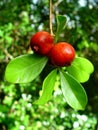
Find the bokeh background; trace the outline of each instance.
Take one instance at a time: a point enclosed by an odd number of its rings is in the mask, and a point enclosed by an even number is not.
[[[98,0],[53,0],[53,29],[55,34],[56,27],[56,23],[55,16],[58,14],[65,15],[67,18],[66,29],[63,33],[59,40],[68,42],[72,44],[75,48],[78,55],[88,58],[93,64],[95,69],[94,73],[90,77],[89,81],[83,84],[88,96],[88,103],[86,109],[83,111],[78,111],[74,110],[67,105],[64,99],[60,90],[59,81],[57,82],[57,86],[54,91],[52,99],[48,103],[43,106],[37,106],[32,103],[39,97],[39,93],[41,89],[43,80],[42,76],[46,75],[44,70],[41,76],[38,76],[35,80],[30,83],[26,84],[12,84],[7,82],[4,77],[5,69],[10,60],[17,56],[29,53],[30,49],[29,44],[31,36],[35,33],[40,30],[44,30],[49,31],[49,0],[23,0],[25,1],[19,0],[0,0],[0,130],[97,130],[98,128]]]

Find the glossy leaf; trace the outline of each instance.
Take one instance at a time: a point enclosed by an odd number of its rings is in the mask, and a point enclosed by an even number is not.
[[[25,83],[30,82],[36,78],[41,72],[45,66],[47,62],[47,58],[45,57],[40,56],[33,54],[26,54],[28,55],[23,55],[16,58],[9,62],[9,63],[6,68],[5,75],[6,80],[13,83]]]
[[[57,33],[58,33],[62,32],[65,28],[66,22],[66,17],[62,15],[57,15],[56,19],[57,21]]]
[[[67,103],[73,108],[77,110],[84,110],[87,103],[87,96],[85,91],[81,84],[75,79],[70,75],[68,73],[60,72],[61,84],[61,89],[63,94],[65,98]]]
[[[40,98],[36,101],[35,100],[35,104],[43,105],[51,99],[54,88],[55,82],[56,81],[57,69],[56,69],[51,72],[49,74],[45,79],[43,83],[42,90],[42,94]]]
[[[66,22],[66,17],[62,15],[57,15],[56,19],[57,21],[57,30],[55,36],[55,42],[57,42],[58,38],[61,33],[65,28]]]
[[[86,58],[78,57],[76,58],[75,59],[72,64],[71,66],[67,67],[67,70],[69,74],[70,74],[74,77],[80,82],[85,82],[89,79],[90,75],[94,70],[93,64],[88,60]]]

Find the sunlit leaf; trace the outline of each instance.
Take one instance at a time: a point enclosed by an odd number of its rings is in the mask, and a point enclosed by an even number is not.
[[[68,73],[72,75],[74,77],[80,82],[85,82],[89,79],[90,75],[94,70],[93,64],[88,60],[86,58],[78,57],[76,58],[75,59],[71,65],[72,66],[67,67],[67,69]]]
[[[54,88],[56,79],[57,71],[56,69],[51,72],[49,74],[45,79],[43,83],[42,90],[42,94],[40,98],[36,101],[35,100],[35,104],[38,104],[43,105],[48,101],[51,99]]]
[[[73,108],[77,110],[84,110],[87,103],[87,96],[85,91],[81,84],[70,75],[68,73],[60,72],[61,84],[61,86],[62,92],[65,98],[67,103]]]
[[[13,83],[25,83],[30,82],[38,76],[41,72],[45,66],[47,62],[47,57],[44,57],[33,54],[25,54],[27,55],[23,55],[16,58],[9,62],[9,63],[6,68],[5,75],[6,80]]]

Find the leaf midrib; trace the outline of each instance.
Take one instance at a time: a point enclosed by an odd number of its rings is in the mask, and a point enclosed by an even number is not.
[[[68,86],[69,86],[68,88],[67,86],[68,90],[69,88],[72,93],[74,93],[73,90],[74,89],[71,89],[71,88],[68,84],[68,83],[63,73],[61,71],[61,73],[66,81]],[[77,94],[73,94],[74,98],[75,97],[79,104],[80,104],[81,108],[83,108],[76,95]],[[64,95],[65,99],[67,98],[65,97]],[[85,92],[83,89],[82,90]],[[71,103],[70,105],[72,106]],[[65,83],[65,85],[66,85],[66,84]],[[82,86],[81,85],[81,87],[82,87]],[[68,103],[69,103],[69,102],[68,101]]]
[[[32,66],[36,66],[36,64],[38,64],[44,60],[46,59],[44,58],[39,61],[40,62],[35,63],[23,68],[23,69],[15,72],[14,74],[21,73],[22,71],[26,72],[24,70],[31,68]]]

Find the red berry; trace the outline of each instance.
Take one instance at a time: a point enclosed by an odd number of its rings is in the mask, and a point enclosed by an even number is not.
[[[75,51],[73,47],[69,44],[65,42],[62,42],[55,44],[53,48],[51,50],[49,54],[50,58],[50,62],[54,65],[59,66],[66,66],[70,65],[73,60],[74,60],[75,56]]]
[[[47,32],[43,31],[40,31],[38,32],[34,35],[33,35],[31,39],[30,44],[31,47],[34,52],[42,55],[47,55],[53,46],[53,42],[54,38],[51,36],[52,35]]]

